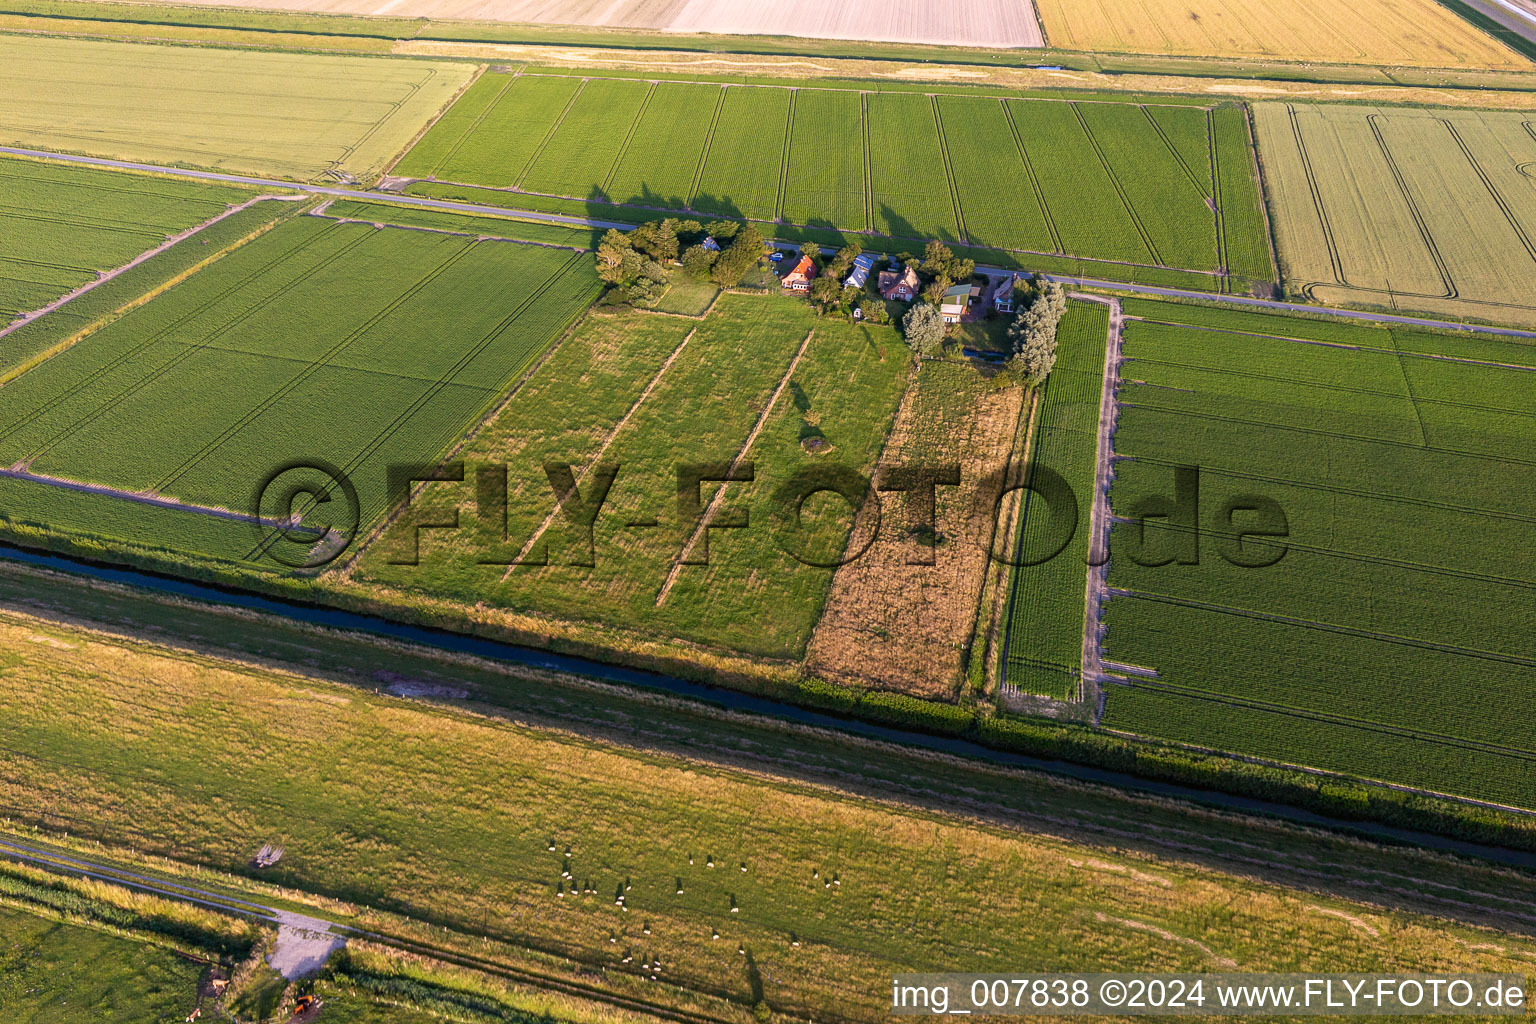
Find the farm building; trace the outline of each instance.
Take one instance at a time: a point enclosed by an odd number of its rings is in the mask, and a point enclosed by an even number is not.
[[[807,291],[811,282],[817,275],[817,269],[810,256],[802,256],[799,260],[782,278],[782,284],[784,288],[796,291]]]
[[[912,265],[907,265],[902,273],[898,274],[894,271],[882,271],[877,280],[879,290],[883,298],[894,301],[909,302],[915,299],[920,288],[920,281]]]
[[[980,290],[967,283],[953,286],[945,291],[940,311],[945,323],[958,323],[969,309],[972,298]]]
[[[1018,275],[1009,274],[1002,278],[998,284],[992,296],[992,304],[995,310],[1006,313],[1013,312],[1015,290],[1018,280]]]
[[[875,256],[866,253],[854,258],[852,270],[844,282],[845,287],[863,288],[867,282],[869,274],[875,263]]]

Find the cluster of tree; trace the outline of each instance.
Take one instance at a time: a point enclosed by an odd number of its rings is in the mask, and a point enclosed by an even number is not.
[[[1044,282],[1037,279],[1021,289],[1017,301],[1026,305],[1009,327],[1008,334],[1013,353],[1008,362],[1009,371],[1018,380],[1032,388],[1043,383],[1055,365],[1057,354],[1057,327],[1067,308],[1066,294],[1061,284]]]
[[[926,246],[921,260],[918,264],[918,273],[928,281],[922,292],[923,300],[935,306],[941,305],[944,292],[955,284],[969,280],[976,270],[974,260],[959,258],[944,242],[930,241]]]
[[[596,256],[599,278],[612,286],[608,300],[640,306],[652,306],[665,291],[674,265],[680,265],[685,273],[700,279],[709,279],[721,287],[735,287],[764,256],[764,238],[754,225],[721,220],[708,222],[667,218],[638,225],[631,233],[610,229],[601,239]],[[716,247],[706,247],[705,240],[713,238]]]

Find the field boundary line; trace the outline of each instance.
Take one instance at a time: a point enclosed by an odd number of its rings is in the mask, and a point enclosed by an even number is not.
[[[1029,156],[1020,131],[1006,99],[999,99],[1003,111],[1014,140],[1019,157],[1029,179],[1054,247],[1053,255],[1066,255],[1059,232],[1045,198],[1043,190]]]
[[[1469,163],[1483,183],[1531,258],[1536,262],[1536,245],[1515,216],[1507,201],[1503,196],[1464,140],[1453,122],[1441,117],[1441,122],[1447,129]]]
[[[53,409],[72,399],[98,381],[115,372],[126,362],[139,355],[163,338],[162,334],[131,347],[72,383],[22,418],[0,427],[0,438],[5,438],[31,418]],[[276,222],[271,222],[201,263],[106,316],[54,347],[60,351],[70,347],[185,280],[214,260],[242,247],[274,226]],[[167,327],[166,332],[178,329],[258,279],[275,265],[316,243],[330,233],[329,229],[288,248],[279,258],[267,261]]]
[[[702,185],[702,177],[712,150],[713,143],[725,102],[729,86],[721,85],[704,144],[693,175],[685,201],[688,210],[693,211],[693,204],[697,198],[698,192]]]
[[[180,348],[168,360],[122,387],[108,400],[95,406],[31,450],[22,460],[26,465],[50,453],[79,430],[95,422],[144,389],[201,352],[208,350],[207,342],[221,336],[304,282],[305,275],[292,279],[195,343],[179,342]],[[328,266],[354,248],[363,235],[326,256],[316,269]],[[134,350],[134,354],[147,350],[165,337],[158,336]],[[151,486],[150,491],[159,491],[161,484]],[[126,361],[118,361],[112,365],[119,367]],[[270,270],[273,265],[269,264],[263,269]]]
[[[23,314],[15,321],[0,329],[0,338],[3,338],[21,327],[57,310],[72,301],[90,292],[185,240],[195,236],[213,225],[262,201],[293,202],[302,198],[261,195],[231,207],[211,218],[169,237],[162,243],[141,253],[128,262],[101,274],[95,279],[79,286],[46,306]],[[11,378],[9,374],[0,378],[0,387]],[[203,260],[198,266],[204,266],[209,260]]]
[[[1266,247],[1272,271],[1272,282],[1280,282],[1280,262],[1274,227],[1274,220],[1271,214],[1266,174],[1257,144],[1253,118],[1252,104],[1240,104],[1237,109],[1242,117],[1246,148],[1248,155],[1247,163],[1256,195],[1258,208],[1263,218]],[[1213,158],[1217,151],[1213,145]],[[1210,112],[1214,118],[1214,109]]]
[[[1084,134],[1121,201],[1122,205],[1156,265],[1164,268],[1168,267],[1156,247],[1148,231],[1135,210],[1123,184],[1110,165],[1101,145],[1094,135],[1077,105],[1073,103],[1071,108]]]
[[[1295,105],[1287,104],[1287,110],[1300,162],[1312,196],[1322,235],[1328,252],[1335,283],[1346,288],[1353,288],[1345,276],[1337,242],[1305,140],[1304,133]]]
[[[572,93],[559,115],[545,132],[539,143],[527,159],[509,188],[520,192],[524,180],[542,156],[548,145],[563,125],[564,120],[586,89],[590,79],[582,78],[577,88]]]
[[[789,91],[789,101],[787,107],[787,122],[782,146],[778,185],[774,213],[774,223],[783,221],[789,181],[789,175],[798,93],[798,89],[792,88]]]
[[[1449,268],[1438,248],[1424,216],[1412,194],[1407,181],[1381,130],[1379,114],[1371,114],[1366,118],[1382,155],[1388,166],[1398,189],[1406,205],[1424,244],[1446,289],[1443,298],[1454,299],[1459,297],[1458,290],[1450,274]]]
[[[205,458],[321,369],[330,364],[331,360],[443,274],[473,249],[475,243],[471,242],[460,247],[331,347],[308,364],[306,368],[278,387],[169,473],[158,481],[154,489],[160,491],[172,485]],[[337,259],[370,236],[362,235],[335,255]]]
[[[590,471],[601,461],[623,430],[631,421],[659,385],[663,377],[682,354],[699,329],[695,327],[688,331],[682,340],[666,358],[631,405],[603,438],[598,449],[574,477],[575,484],[578,488],[586,479]],[[512,569],[522,564],[542,537],[554,523],[568,495],[558,495],[556,506],[535,530],[501,578],[504,582],[511,574]]]
[[[1114,436],[1119,414],[1118,393],[1122,360],[1123,311],[1119,299],[1074,293],[1073,298],[1107,304],[1110,309],[1097,436],[1095,482],[1090,520],[1090,542],[1084,601],[1085,605],[1081,661],[1079,665],[1078,702],[1090,704],[1093,724],[1103,719],[1105,697],[1102,684],[1105,678],[1102,647],[1104,632],[1102,609],[1108,594],[1108,568],[1112,521],[1111,492],[1115,476]]]
[[[740,449],[730,464],[727,475],[733,474],[748,455],[772,414],[815,335],[814,328],[808,331]],[[722,481],[701,515],[692,533],[674,561],[670,571],[654,602],[659,608],[665,601],[680,575],[686,559],[706,531],[717,508],[723,501],[730,483]]]
[[[971,245],[960,199],[952,161],[948,146],[937,95],[930,95],[930,100],[948,189],[960,242],[967,245]]]
[[[616,151],[608,172],[598,186],[602,194],[611,198],[611,186],[619,168],[627,155],[640,123],[643,119],[657,90],[658,82],[651,81],[648,87],[622,141]]]

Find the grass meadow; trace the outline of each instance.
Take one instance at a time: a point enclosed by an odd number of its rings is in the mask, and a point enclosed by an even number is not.
[[[160,295],[57,352],[6,384],[0,459],[39,474],[249,515],[260,482],[289,462],[322,460],[346,472],[357,486],[363,528],[387,505],[386,466],[433,460],[496,402],[515,376],[589,303],[597,290],[588,255],[580,251],[304,216],[291,218]],[[253,524],[12,480],[7,488],[28,493],[10,517],[172,551],[262,561],[259,533]]]
[[[394,171],[425,180],[410,189],[433,196],[470,188],[476,201],[572,211],[626,207],[740,217],[832,231],[914,240],[933,238],[995,249],[1218,273],[1226,250],[1238,254],[1233,275],[1273,280],[1255,173],[1237,154],[1248,152],[1242,108],[1215,119],[1201,106],[998,97],[960,92],[864,91],[852,88],[594,78],[528,71],[517,75],[487,74],[429,131]]]
[[[1536,264],[1536,192],[1530,174],[1536,163],[1536,140],[1523,113],[1261,103],[1255,106],[1256,128],[1275,220],[1275,236],[1288,287],[1325,302],[1351,302],[1529,325],[1536,324],[1536,304],[1529,285]]]
[[[1077,519],[1069,541],[1052,557],[1066,532],[1059,514],[1033,492],[1025,494],[1015,560],[1039,564],[1015,566],[1009,586],[1004,681],[1030,693],[1070,700],[1076,694],[1081,674],[1087,565],[1091,536],[1089,521],[1096,474],[1098,428],[1108,325],[1108,306],[1075,302],[1059,327],[1058,361],[1042,390],[1029,463],[1052,470],[1068,483],[1077,503]]]
[[[462,528],[423,540],[419,565],[391,565],[404,556],[395,536],[385,536],[362,557],[354,579],[421,596],[516,613],[578,620],[781,658],[798,657],[821,610],[832,569],[798,563],[779,544],[773,518],[773,492],[799,469],[824,463],[867,473],[879,454],[906,380],[909,352],[893,329],[817,318],[805,304],[776,296],[729,294],[719,297],[703,320],[646,312],[593,312],[463,450],[468,481],[482,468],[506,466],[506,506],[486,516],[474,484],[428,484],[419,503],[435,517],[456,506]],[[678,466],[753,462],[755,480],[725,484],[714,521],[746,518],[746,528],[708,530],[707,564],[673,566],[686,547],[692,560],[707,557],[692,514],[679,511]],[[574,466],[583,496],[591,493],[596,463],[619,467],[589,549],[579,530],[555,516],[555,494],[543,468],[548,461]],[[805,518],[804,541],[823,557],[840,553],[849,523],[835,508]],[[717,484],[704,483],[700,492],[703,507],[713,502]],[[813,456],[802,444],[813,437],[830,449]]]
[[[159,245],[171,236],[223,212],[231,205],[245,201],[252,194],[238,188],[64,166],[37,161],[0,158],[0,327],[20,314],[37,310],[77,287]],[[0,338],[0,352],[10,346]]]
[[[1359,64],[1529,69],[1528,62],[1434,0],[1368,0],[1343,8],[1317,0],[1291,0],[1281,8],[1251,0],[1148,0],[1130,7],[1110,0],[1037,0],[1038,10],[1051,45],[1072,50],[1255,58]]]
[[[1116,525],[1112,542],[1105,657],[1157,672],[1110,689],[1105,723],[1114,728],[1523,807],[1536,806],[1523,766],[1536,756],[1525,721],[1536,676],[1526,630],[1536,562],[1527,513],[1534,497],[1528,452],[1536,425],[1525,396],[1536,378],[1536,349],[1516,344],[1129,300],[1127,330],[1116,454],[1122,458],[1111,499],[1117,515],[1132,516],[1144,495],[1172,495],[1174,466],[1200,468],[1201,537],[1197,564],[1150,565],[1188,551],[1189,533],[1150,526],[1146,550],[1138,554],[1134,525]],[[1284,557],[1268,567],[1239,567],[1226,558],[1234,530],[1260,525],[1250,512],[1225,521],[1222,510],[1252,494],[1276,501],[1287,519]],[[1249,539],[1246,560],[1266,561],[1266,541]]]
[[[367,180],[377,176],[472,76],[471,64],[325,54],[285,53],[251,49],[212,49],[12,34],[0,38],[0,90],[9,98],[0,116],[0,140],[9,145],[171,165],[249,172],[302,180],[341,175]]]
[[[46,1021],[56,1024],[93,1024],[102,1020],[166,1022],[183,1019],[195,1003],[202,965],[187,961],[170,950],[82,926],[63,923],[0,905],[0,1002],[9,1020],[21,1022]]]
[[[586,983],[674,1006],[700,995],[730,999],[744,1010],[758,1000],[786,1016],[859,1021],[885,1019],[891,972],[920,969],[984,970],[997,963],[1028,962],[1043,970],[1394,970],[1433,964],[1446,969],[1515,970],[1530,940],[1234,875],[1178,857],[1149,856],[867,797],[566,731],[524,725],[487,713],[401,700],[307,675],[240,664],[9,611],[0,616],[0,635],[15,656],[0,675],[0,742],[8,750],[24,742],[31,756],[0,755],[0,795],[16,814],[70,822],[70,832],[215,868],[243,872],[254,844],[279,837],[288,851],[267,882],[419,918],[441,928],[566,957]],[[603,701],[529,680],[537,704],[601,718]],[[615,723],[627,735],[655,724],[683,736],[688,714],[638,705]],[[1089,821],[1096,796],[1076,791],[1059,795]],[[924,771],[938,788],[960,766],[934,763]],[[388,679],[414,671],[412,657],[396,652]],[[640,985],[640,964],[660,963],[659,982]],[[1053,806],[1049,790],[1035,791],[1031,807]],[[780,735],[765,756],[802,739]],[[493,674],[469,670],[451,677],[466,682]],[[996,799],[1008,803],[1017,787],[1002,785]]]

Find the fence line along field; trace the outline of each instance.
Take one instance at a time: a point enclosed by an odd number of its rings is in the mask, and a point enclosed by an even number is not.
[[[70,291],[164,243],[168,237],[210,219],[253,196],[240,188],[181,181],[169,178],[121,174],[20,159],[0,158],[0,330],[18,315],[38,310]]]
[[[1536,120],[1520,113],[1262,103],[1255,107],[1257,133],[1275,218],[1275,234],[1287,281],[1320,301],[1360,303],[1536,325],[1536,302],[1530,283],[1536,272]]]
[[[1200,518],[1150,519],[1143,542],[1134,523],[1116,525],[1112,539],[1104,657],[1153,672],[1109,688],[1104,723],[1112,728],[1528,808],[1536,808],[1529,767],[1536,755],[1530,729],[1536,665],[1529,639],[1530,607],[1536,589],[1535,464],[1530,457],[1536,424],[1529,397],[1536,382],[1536,352],[1529,345],[1129,300],[1121,403],[1115,450],[1120,462],[1111,498],[1116,515],[1133,521],[1152,495],[1174,502],[1178,467],[1199,467],[1198,499],[1186,481],[1183,497]],[[1285,529],[1282,552],[1261,537],[1235,541],[1233,533]],[[1284,523],[1252,500],[1256,495],[1277,507]]]
[[[780,545],[773,494],[800,469],[830,466],[858,474],[874,468],[906,382],[910,352],[894,329],[817,317],[806,304],[779,297],[734,293],[721,296],[702,320],[645,312],[593,311],[463,450],[467,480],[506,468],[505,516],[488,523],[473,484],[429,483],[417,504],[434,519],[457,507],[464,530],[444,531],[420,547],[420,564],[404,564],[397,537],[387,533],[362,556],[352,580],[373,596],[393,591],[408,601],[447,601],[517,627],[523,615],[576,621],[778,658],[800,658],[826,598],[832,568],[800,562],[789,551],[804,549],[810,562],[835,563],[850,529],[845,504],[806,509],[792,547]],[[723,486],[713,522],[743,521],[743,529],[713,529],[695,538],[695,519],[679,510],[678,466],[715,463],[716,473],[736,461],[752,463],[752,481],[700,484],[701,510]],[[591,539],[558,514],[546,463],[571,465],[582,495],[591,493],[605,464],[616,471]],[[673,567],[691,541],[691,564]]]
[[[239,171],[305,180],[326,176],[367,180],[378,175],[470,78],[475,66],[467,63],[229,49],[222,50],[35,36],[0,36],[0,91],[8,98],[0,113],[0,141],[9,145],[155,163]]]
[[[932,759],[865,761],[835,738],[757,731],[729,756],[756,765],[839,757],[880,793],[922,788],[957,814],[886,802],[713,761],[720,719],[638,701],[613,707],[559,681],[437,661],[398,649],[376,652],[395,693],[443,693],[433,701],[378,694],[379,677],[336,666],[352,684],[175,649],[150,637],[119,636],[8,609],[0,617],[7,668],[0,674],[0,743],[34,755],[0,759],[0,786],[10,813],[47,821],[68,814],[71,834],[230,872],[248,872],[253,836],[286,836],[288,855],[265,877],[272,885],[418,918],[450,949],[472,940],[478,956],[540,969],[665,1009],[710,1010],[711,1020],[750,1021],[754,1003],[789,1018],[872,1023],[888,1019],[890,974],[929,967],[938,946],[956,969],[985,971],[995,963],[1037,962],[1043,969],[1278,970],[1283,966],[1386,971],[1427,956],[1450,969],[1519,971],[1533,941],[1402,910],[1389,911],[1186,862],[1184,828],[1165,833],[1169,857],[1054,837],[1061,819],[1100,822],[1081,794]],[[963,815],[984,785],[998,825]],[[445,704],[453,692],[489,702],[490,714]],[[583,723],[579,732],[540,725],[550,719]],[[1103,828],[1125,829],[1126,803]],[[511,700],[518,709],[509,721],[496,707]],[[1235,923],[1213,934],[1211,917]]]
[[[491,73],[481,77],[392,170],[396,176],[421,179],[409,187],[413,193],[611,218],[629,211],[665,211],[781,222],[798,227],[919,242],[933,238],[996,250],[1112,261],[1094,270],[1123,275],[1138,267],[1176,268],[1208,276],[1230,272],[1239,286],[1274,280],[1245,112],[1241,107],[1020,98],[949,90],[946,94],[850,88],[592,78],[527,71],[515,76]]]
[[[355,482],[363,528],[387,505],[386,466],[431,461],[501,397],[510,382],[595,296],[597,284],[587,252],[300,216],[290,218],[154,299],[57,352],[3,385],[0,464],[14,469],[3,483],[9,520],[157,550],[240,560],[259,555],[260,530],[249,520],[255,492],[267,476],[292,463],[337,467]]]
[[[1110,0],[1037,0],[1050,45],[1074,50],[1271,59],[1357,64],[1530,69],[1529,62],[1435,0],[1365,0],[1343,5],[1326,0],[1284,0],[1279,4],[1248,0],[1142,0],[1133,4]]]

